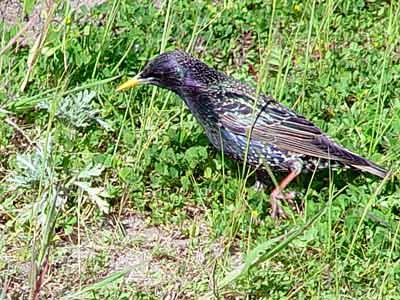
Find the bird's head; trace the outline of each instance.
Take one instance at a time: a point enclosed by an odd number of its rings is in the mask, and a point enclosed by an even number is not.
[[[159,55],[146,64],[143,70],[133,78],[124,83],[117,88],[117,91],[124,90],[145,84],[151,84],[174,91],[179,94],[186,88],[198,88],[206,86],[210,81],[216,73],[215,71],[199,60],[193,57],[189,54],[180,50],[174,50],[176,51],[166,52]]]

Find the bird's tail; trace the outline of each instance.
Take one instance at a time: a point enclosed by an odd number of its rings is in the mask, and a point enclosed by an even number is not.
[[[340,159],[338,160],[346,165],[350,166],[361,171],[366,172],[379,177],[384,178],[390,175],[390,171],[387,170],[373,162],[345,148],[333,142],[330,145],[330,152]]]
[[[351,164],[351,166],[359,170],[372,174],[381,178],[385,178],[385,177],[390,175],[390,173],[389,171],[370,161],[366,159],[362,158],[363,164]]]

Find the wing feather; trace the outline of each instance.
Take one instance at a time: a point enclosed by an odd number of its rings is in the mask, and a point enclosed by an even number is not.
[[[311,122],[307,120],[302,116],[297,114],[268,97],[268,99],[263,106],[256,106],[257,111],[246,116],[238,114],[234,111],[226,111],[220,117],[221,125],[236,134],[247,136],[251,129],[251,137],[262,142],[274,145],[281,149],[318,158],[336,160],[344,163],[351,164],[359,157],[355,154],[350,152],[337,144],[329,138],[317,127]],[[249,102],[240,101],[240,105],[247,105],[253,112],[253,108]]]

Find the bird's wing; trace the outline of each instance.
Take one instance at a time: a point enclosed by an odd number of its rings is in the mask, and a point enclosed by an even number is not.
[[[285,107],[269,97],[261,96],[261,104],[255,105],[255,110],[248,98],[252,95],[233,94],[229,92],[228,97],[224,99],[226,103],[235,103],[235,109],[224,109],[219,119],[222,126],[236,134],[246,136],[251,132],[251,138],[267,144],[272,144],[280,148],[291,152],[298,153],[320,158],[337,160],[346,163],[354,163],[358,156],[348,151],[331,140],[317,127],[309,121]],[[239,112],[242,111],[251,112],[244,115]]]

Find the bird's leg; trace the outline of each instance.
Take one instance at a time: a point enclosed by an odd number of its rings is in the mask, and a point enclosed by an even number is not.
[[[274,218],[284,217],[286,215],[285,214],[279,204],[279,200],[287,200],[290,202],[289,203],[293,200],[295,196],[295,192],[290,192],[285,194],[283,193],[282,192],[286,186],[298,176],[300,172],[300,170],[296,169],[291,171],[290,172],[282,181],[281,181],[279,185],[274,188],[270,195],[271,212],[271,216]]]
[[[265,180],[266,176],[266,174],[264,170],[258,169],[255,171],[255,175],[256,181],[254,185],[254,188],[258,191],[264,191],[266,188]]]

